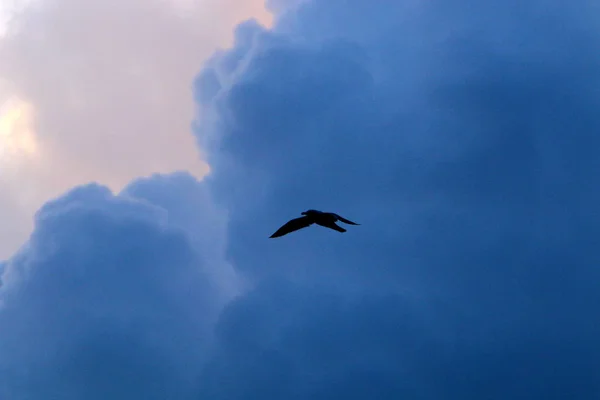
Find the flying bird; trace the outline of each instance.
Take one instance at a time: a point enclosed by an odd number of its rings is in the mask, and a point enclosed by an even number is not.
[[[315,224],[335,230],[339,232],[346,232],[346,230],[335,223],[338,221],[348,224],[355,225],[360,225],[356,223],[346,219],[334,213],[328,212],[323,212],[311,209],[301,213],[303,217],[296,218],[289,221],[279,228],[275,233],[270,236],[270,238],[280,237],[292,232],[309,226]]]

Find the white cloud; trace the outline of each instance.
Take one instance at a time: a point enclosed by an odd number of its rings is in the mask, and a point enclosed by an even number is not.
[[[47,199],[58,195],[74,185],[96,180],[118,191],[134,178],[154,173],[187,170],[200,177],[207,171],[190,131],[194,110],[191,88],[193,79],[204,61],[216,47],[229,45],[235,24],[253,16],[268,24],[269,17],[261,0],[104,0],[40,0],[32,3],[12,19],[10,28],[0,42],[0,103],[3,107],[0,124],[3,128],[0,156],[0,202],[2,206],[0,230],[0,259],[11,254],[24,239],[31,228],[30,215]]]

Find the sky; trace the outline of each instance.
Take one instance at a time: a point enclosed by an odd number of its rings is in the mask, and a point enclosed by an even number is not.
[[[599,138],[600,27],[597,5],[590,1],[453,1],[269,0],[266,5],[274,20],[264,24],[252,19],[223,27],[234,39],[230,46],[210,51],[191,71],[186,90],[172,94],[173,110],[192,108],[183,133],[204,173],[181,162],[175,172],[149,163],[143,173],[130,162],[81,150],[113,134],[100,115],[120,123],[129,120],[116,108],[90,103],[87,113],[74,117],[59,113],[69,102],[66,90],[46,86],[38,93],[54,106],[45,123],[79,127],[82,134],[60,136],[64,154],[80,157],[104,175],[83,175],[36,210],[32,235],[0,265],[0,399],[78,399],[323,399],[348,398],[444,400],[473,399],[591,399],[600,396],[600,319],[595,306],[600,300],[600,191],[595,183],[600,175]],[[281,224],[310,208],[335,212],[360,224],[341,233],[313,226],[275,240],[268,238]],[[153,149],[155,108],[137,109],[139,125],[132,123],[131,152]],[[66,77],[76,58],[66,57],[43,73]],[[147,100],[154,80],[149,79],[123,90]],[[150,51],[138,42],[122,41],[123,54]],[[105,85],[83,73],[77,82],[101,90]],[[32,135],[39,135],[46,119],[33,117]],[[99,51],[100,65],[110,68],[115,58]],[[115,19],[138,15],[125,5],[121,13],[109,13]],[[43,57],[39,46],[22,52],[25,58]],[[45,25],[40,13],[30,16],[31,26]],[[98,6],[82,26],[92,26]],[[180,163],[184,158],[180,148],[171,150]],[[14,216],[2,205],[0,219]],[[45,114],[31,101],[30,112]],[[21,65],[0,70],[27,71]],[[36,79],[22,79],[29,88]],[[167,143],[180,140],[172,133]]]

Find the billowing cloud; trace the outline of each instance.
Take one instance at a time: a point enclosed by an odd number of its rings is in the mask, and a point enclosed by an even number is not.
[[[194,114],[191,84],[203,61],[218,47],[229,45],[234,24],[253,16],[267,25],[270,20],[261,0],[114,0],[108,1],[36,0],[25,2],[11,20],[5,35],[0,37],[0,182],[2,189],[0,202],[10,205],[2,211],[16,221],[0,225],[0,259],[9,256],[31,231],[31,215],[49,198],[57,196],[73,186],[95,181],[118,191],[136,177],[186,170],[200,178],[209,170],[189,133]]]
[[[225,210],[214,202],[207,186],[188,173],[175,173],[167,175],[154,175],[149,179],[142,179],[134,181],[123,190],[122,195],[129,196],[147,201],[168,211],[169,224],[185,231],[190,243],[201,256],[206,265],[206,269],[212,280],[220,285],[218,294],[224,297],[220,301],[227,300],[244,289],[244,285],[226,259],[225,254],[227,243],[226,235],[227,217]],[[213,297],[212,301],[219,304],[219,299]]]
[[[481,398],[590,398],[600,394],[600,375],[594,365],[600,357],[600,320],[594,306],[600,301],[599,282],[600,191],[594,182],[600,177],[598,95],[600,30],[593,3],[502,2],[493,5],[465,0],[449,2],[366,2],[341,1],[310,1],[287,9],[284,1],[277,2],[278,14],[272,31],[251,23],[238,27],[234,49],[214,56],[197,79],[197,97],[204,119],[197,125],[198,140],[206,149],[212,172],[207,179],[218,201],[229,208],[228,256],[239,271],[264,284],[232,303],[222,315],[217,331],[219,344],[202,380],[204,397],[230,399],[279,398],[346,398],[350,397],[448,399]],[[266,239],[279,225],[308,208],[335,211],[362,224],[343,234],[312,227],[277,240]]]
[[[189,398],[195,389],[197,375],[211,341],[213,323],[222,303],[227,283],[211,268],[220,267],[214,260],[218,247],[208,250],[219,239],[219,224],[211,213],[211,199],[201,195],[204,186],[188,175],[181,174],[172,176],[157,176],[133,183],[126,193],[115,196],[105,187],[93,184],[77,188],[44,206],[37,215],[34,233],[19,253],[6,262],[0,294],[0,396],[9,400],[52,398],[58,399]],[[186,202],[173,201],[177,196],[196,202],[195,217],[203,221],[203,230],[215,233],[208,241],[185,229],[178,214],[187,207]]]

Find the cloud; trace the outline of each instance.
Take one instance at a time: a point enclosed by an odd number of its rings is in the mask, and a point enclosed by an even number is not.
[[[187,203],[172,201],[177,196],[186,196],[207,214],[203,218],[205,231],[219,232],[218,221],[210,217],[210,200],[189,194],[203,192],[201,184],[188,175],[180,174],[171,176],[157,176],[133,183],[127,194],[114,196],[106,187],[93,184],[75,188],[64,196],[46,204],[36,215],[36,227],[30,239],[20,252],[5,263],[0,299],[0,371],[0,396],[9,399],[148,398],[189,398],[212,337],[212,325],[221,306],[223,281],[219,281],[211,268],[217,267],[206,243],[197,247],[202,240],[186,230],[179,220],[178,207],[185,209]],[[169,188],[173,193],[160,193],[160,188]]]
[[[75,185],[98,182],[118,191],[136,177],[186,170],[200,178],[209,170],[189,133],[194,114],[191,86],[192,80],[204,61],[215,49],[230,44],[232,27],[241,20],[254,17],[266,24],[270,21],[261,1],[169,0],[80,1],[70,0],[38,0],[22,6],[10,19],[6,34],[0,38],[0,175],[3,201],[12,205],[4,213],[23,216],[11,224],[0,226],[0,258],[8,257],[27,236],[31,229],[31,215],[49,198],[57,196]],[[4,150],[5,146],[13,149],[9,158]]]
[[[456,302],[425,305],[398,295],[386,294],[363,296],[351,296],[330,289],[322,290],[279,282],[263,285],[246,297],[235,302],[222,316],[218,332],[220,338],[217,355],[207,367],[202,382],[201,398],[229,399],[278,398],[300,399],[305,398],[325,399],[351,396],[390,399],[398,397],[432,399],[456,399],[478,397],[501,399],[511,396],[518,398],[583,398],[598,391],[594,366],[597,353],[589,354],[596,344],[595,334],[578,329],[576,333],[567,329],[537,325],[536,321],[521,320],[522,326],[498,326],[490,330],[493,318],[472,318],[467,310],[456,309]]]
[[[224,302],[236,295],[245,288],[245,284],[239,278],[230,263],[226,261],[225,255],[227,243],[227,215],[224,209],[215,203],[206,185],[188,173],[179,172],[167,175],[154,175],[149,179],[140,179],[133,182],[123,190],[122,195],[129,196],[149,202],[168,211],[169,224],[185,231],[192,246],[202,257],[206,265],[207,272],[213,281],[220,285],[218,293]],[[217,297],[210,300],[219,304]]]
[[[202,380],[202,394],[211,398],[338,398],[360,394],[376,398],[590,398],[600,393],[599,377],[593,366],[600,355],[597,338],[600,321],[592,305],[598,302],[599,189],[593,183],[600,174],[600,163],[594,150],[600,145],[597,89],[598,27],[593,4],[504,2],[492,5],[469,1],[384,3],[341,1],[309,1],[298,7],[280,0],[272,31],[248,22],[238,27],[234,49],[216,54],[197,78],[196,95],[204,118],[196,126],[198,141],[206,150],[212,173],[205,180],[229,214],[228,257],[240,272],[260,283],[253,292],[234,301],[222,315],[217,332],[219,344]],[[313,227],[278,240],[266,239],[279,225],[309,207],[333,211],[363,224],[343,234]]]
[[[598,371],[600,322],[594,305],[598,303],[598,190],[593,184],[600,168],[594,149],[598,147],[597,51],[597,25],[591,5],[504,2],[493,7],[472,1],[391,3],[338,0],[303,2],[279,0],[269,4],[278,15],[271,31],[251,21],[237,27],[234,47],[214,54],[196,79],[195,92],[201,118],[193,124],[212,171],[201,183],[190,173],[159,175],[129,183],[118,196],[97,183],[79,187],[45,205],[37,214],[35,231],[18,253],[0,265],[0,397],[9,399],[84,398],[270,399],[341,398],[419,399],[594,398],[600,392]],[[307,208],[329,209],[362,224],[343,234],[313,227],[276,240],[267,238],[280,224]]]
[[[395,398],[394,393],[416,398],[424,393],[421,387],[424,381],[408,368],[426,369],[441,361],[438,357],[443,349],[443,335],[428,322],[426,309],[419,310],[402,296],[386,294],[379,296],[356,297],[340,296],[335,287],[319,288],[295,285],[288,281],[268,280],[260,284],[255,291],[236,301],[223,313],[217,331],[219,339],[218,355],[208,366],[201,382],[202,391],[200,398],[234,399],[268,398],[310,398],[323,399],[350,396],[380,398]],[[427,392],[440,394],[441,390],[431,387]]]

